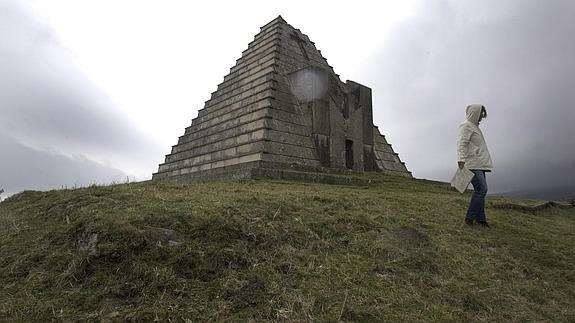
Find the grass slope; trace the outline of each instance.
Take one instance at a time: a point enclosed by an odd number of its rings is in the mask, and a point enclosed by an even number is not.
[[[0,319],[36,319],[247,320],[404,320],[575,321],[575,209],[551,209],[534,214],[488,208],[491,230],[463,226],[463,216],[469,197],[429,182],[371,175],[374,182],[366,186],[347,186],[278,181],[217,182],[182,185],[163,183],[139,183],[44,192],[27,191],[0,203]],[[490,197],[489,205],[510,200]]]

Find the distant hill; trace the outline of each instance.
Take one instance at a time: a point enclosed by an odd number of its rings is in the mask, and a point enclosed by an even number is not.
[[[215,320],[362,321],[575,321],[575,209],[549,209],[536,213],[524,213],[496,208],[501,203],[529,203],[502,197],[490,197],[487,211],[492,229],[465,226],[462,219],[471,193],[462,195],[438,183],[378,175],[364,175],[351,180],[358,185],[339,185],[263,180],[200,183],[188,185],[150,182],[43,192],[27,191],[7,198],[0,207],[0,320],[17,321],[76,320],[211,321]]]
[[[516,197],[532,199],[551,200],[575,200],[575,185],[570,187],[556,187],[548,188],[528,189],[515,191],[511,191],[499,193],[496,195],[500,195],[512,197]]]

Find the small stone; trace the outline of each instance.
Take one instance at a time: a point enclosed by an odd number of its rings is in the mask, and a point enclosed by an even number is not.
[[[168,243],[169,246],[177,246],[181,244],[180,242],[172,240],[169,240]]]

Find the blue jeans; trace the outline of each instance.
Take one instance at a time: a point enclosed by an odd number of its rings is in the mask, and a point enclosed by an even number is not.
[[[467,209],[466,219],[472,220],[476,219],[478,221],[486,221],[485,210],[485,198],[488,189],[484,170],[471,170],[475,175],[472,179],[471,184],[473,185],[474,191],[471,198],[468,210]]]

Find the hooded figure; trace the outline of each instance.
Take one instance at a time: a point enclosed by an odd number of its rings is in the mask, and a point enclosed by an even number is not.
[[[482,132],[479,127],[480,121],[488,115],[483,105],[473,104],[466,107],[466,121],[459,125],[459,134],[457,142],[458,162],[458,166],[461,168],[465,167],[475,174],[471,182],[473,186],[474,190],[466,216],[465,223],[469,225],[473,225],[474,221],[485,227],[489,227],[486,218],[484,209],[487,186],[485,173],[491,171],[493,167],[491,157],[489,152]]]
[[[464,162],[466,167],[471,170],[475,169],[480,170],[491,171],[493,167],[491,157],[481,130],[480,131],[479,124],[483,115],[486,116],[486,110],[482,105],[476,104],[468,106],[466,110],[466,121],[459,125],[458,150],[458,162]]]

